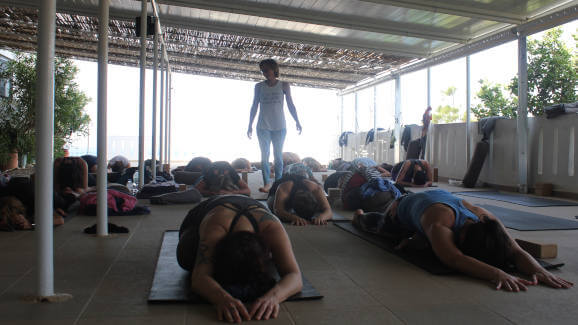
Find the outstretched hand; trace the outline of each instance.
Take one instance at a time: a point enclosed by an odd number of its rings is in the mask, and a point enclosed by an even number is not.
[[[256,300],[253,304],[251,308],[250,315],[250,319],[261,320],[267,320],[270,318],[276,318],[279,313],[279,304],[274,297],[268,297],[264,296]]]
[[[499,269],[496,279],[493,281],[496,285],[496,290],[502,289],[506,291],[516,292],[523,291],[527,291],[527,285],[534,285],[535,283],[509,274]]]
[[[302,132],[302,127],[300,123],[298,121],[296,124],[296,128],[299,134],[300,136]]]
[[[291,224],[291,225],[304,226],[308,224],[308,222],[307,220],[297,216],[294,216],[292,221]]]
[[[573,286],[573,283],[556,276],[549,272],[543,269],[536,272],[531,275],[533,284],[543,283],[551,287],[556,288],[569,288]]]
[[[244,320],[250,320],[250,316],[248,312],[243,303],[239,300],[229,295],[227,295],[223,300],[219,302],[216,306],[219,320],[224,321],[240,323]]]
[[[252,137],[252,129],[250,126],[247,131],[247,135],[250,140]]]

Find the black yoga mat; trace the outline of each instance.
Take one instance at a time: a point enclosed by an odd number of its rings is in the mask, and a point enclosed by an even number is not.
[[[462,192],[455,192],[452,194],[457,194],[459,195],[501,201],[525,206],[534,207],[561,206],[578,206],[578,202],[565,201],[524,195],[518,194],[509,193],[493,191],[466,191]]]
[[[205,300],[190,290],[190,273],[179,266],[176,257],[176,250],[178,243],[178,231],[165,231],[160,251],[148,300],[149,303],[186,302],[196,304],[203,303],[207,303]],[[301,292],[287,299],[288,301],[320,299],[323,297],[303,276],[303,288]]]
[[[341,214],[334,211],[333,212],[333,216],[331,220],[334,222],[351,222],[351,218],[349,218]]]
[[[501,220],[505,227],[521,231],[557,230],[569,230],[578,229],[578,221],[553,217],[544,215],[510,209],[486,204],[479,204],[480,207],[485,208]]]
[[[396,250],[394,249],[395,245],[393,242],[383,237],[357,229],[353,224],[341,222],[342,223],[334,223],[334,225],[373,244],[431,273],[435,275],[444,275],[457,274],[458,272],[444,265],[435,255],[431,249],[428,249],[420,251]],[[556,269],[564,265],[564,263],[555,264],[551,264],[540,259],[536,259],[541,266],[548,270]]]

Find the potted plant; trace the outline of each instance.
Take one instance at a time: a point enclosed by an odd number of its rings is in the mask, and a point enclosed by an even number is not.
[[[27,156],[29,161],[34,160],[35,129],[36,71],[36,56],[23,53],[16,53],[15,58],[4,62],[0,68],[0,79],[8,80],[10,85],[9,91],[0,97],[0,144],[0,165],[16,153]],[[84,108],[90,99],[80,90],[75,80],[78,69],[69,58],[55,58],[54,87],[54,145],[56,157],[64,155],[63,146],[74,133],[86,133],[91,118],[84,112]]]

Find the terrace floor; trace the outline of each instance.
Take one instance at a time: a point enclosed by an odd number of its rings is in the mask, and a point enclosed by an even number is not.
[[[578,317],[578,288],[556,290],[543,286],[531,287],[527,292],[511,293],[494,290],[490,283],[458,275],[435,276],[367,242],[329,224],[324,226],[287,227],[301,271],[325,298],[319,300],[282,303],[280,316],[267,324],[503,324],[575,324]],[[209,305],[171,304],[148,304],[147,299],[164,230],[177,229],[191,205],[151,206],[151,215],[111,217],[110,222],[128,227],[131,233],[103,238],[84,234],[82,230],[96,222],[94,217],[76,216],[54,231],[55,292],[72,294],[74,299],[61,303],[35,303],[26,298],[35,294],[36,286],[36,240],[34,232],[0,233],[0,324],[203,324],[218,323],[214,309]],[[553,273],[578,284],[578,231],[537,231],[523,232],[508,230],[516,238],[558,244],[558,258],[553,260],[567,263],[562,269]],[[472,203],[485,203],[573,220],[578,213],[578,207],[554,207],[532,208],[496,201],[468,198]],[[249,181],[254,193],[261,180],[259,173],[250,173]],[[439,183],[440,188],[459,190],[446,184]]]

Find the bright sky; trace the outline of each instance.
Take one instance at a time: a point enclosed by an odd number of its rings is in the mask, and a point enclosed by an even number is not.
[[[172,131],[171,159],[180,164],[196,156],[206,156],[213,160],[233,160],[241,156],[255,162],[261,159],[256,133],[250,141],[246,135],[250,108],[253,97],[254,82],[206,77],[176,73],[173,78]],[[339,118],[340,102],[335,91],[298,87],[292,87],[292,94],[303,129],[302,135],[297,134],[294,121],[286,109],[287,133],[284,150],[297,153],[301,158],[310,156],[325,164],[339,155],[337,142],[341,129]],[[123,153],[130,160],[138,160],[139,69],[113,65],[109,65],[108,110],[108,157]],[[479,89],[478,80],[483,79],[504,84],[517,74],[517,42],[511,42],[471,56],[471,69],[472,105],[478,104],[475,95]],[[464,112],[466,105],[466,59],[462,58],[431,68],[431,100],[433,109],[446,103],[441,92],[451,86],[456,86],[455,104]],[[85,108],[92,119],[90,136],[75,139],[71,145],[71,155],[96,154],[96,128],[97,66],[96,62],[75,61],[80,70],[76,81],[92,100]],[[424,110],[427,106],[426,87],[426,69],[401,76],[402,101],[402,124],[419,124]],[[394,81],[376,86],[377,127],[392,128],[394,109]],[[358,130],[367,131],[374,126],[373,110],[374,94],[372,88],[358,92]],[[146,70],[147,83],[145,160],[151,156],[152,108],[152,70]],[[344,99],[344,130],[355,131],[354,106],[354,95],[346,95]],[[578,21],[563,25],[565,41],[576,50],[576,45],[571,35],[577,33]],[[283,72],[281,65],[281,81]]]

